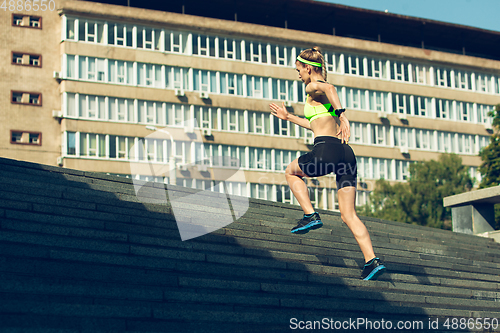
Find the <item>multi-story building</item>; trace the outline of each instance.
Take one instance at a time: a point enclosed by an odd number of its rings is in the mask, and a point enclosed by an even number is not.
[[[197,0],[176,3],[132,2],[133,7],[82,1],[8,2],[1,21],[2,59],[10,59],[1,65],[1,156],[89,171],[98,171],[204,189],[210,188],[227,173],[214,171],[239,167],[246,177],[227,181],[230,193],[284,202],[295,202],[282,174],[288,163],[310,148],[312,133],[293,124],[274,118],[270,113],[269,102],[283,101],[290,111],[302,115],[305,98],[304,87],[294,68],[296,56],[303,49],[320,45],[327,60],[328,81],[334,83],[351,123],[351,144],[357,156],[359,178],[358,204],[364,203],[376,179],[383,178],[393,181],[405,181],[411,161],[435,159],[443,152],[453,152],[460,155],[474,177],[478,178],[479,150],[488,144],[492,120],[486,115],[500,100],[500,33],[468,27],[305,0],[294,0],[247,4],[226,0],[207,3]],[[318,208],[337,209],[335,178],[328,176],[309,181],[312,200]],[[154,171],[173,164],[177,167],[162,174]],[[142,166],[137,174],[131,172],[131,163]]]

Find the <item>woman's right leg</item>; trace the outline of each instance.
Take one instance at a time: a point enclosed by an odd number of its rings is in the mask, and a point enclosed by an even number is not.
[[[298,157],[288,165],[285,171],[285,177],[290,188],[295,197],[306,215],[314,213],[314,209],[311,203],[307,186],[302,177],[306,177],[298,164]]]

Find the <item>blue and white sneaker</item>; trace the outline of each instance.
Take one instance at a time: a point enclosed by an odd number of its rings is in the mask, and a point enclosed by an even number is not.
[[[304,215],[304,217],[298,221],[298,225],[293,228],[292,228],[291,232],[297,234],[304,234],[308,232],[311,230],[317,229],[323,226],[323,224],[321,221],[319,214],[316,211],[315,213],[308,215]]]
[[[386,270],[386,268],[382,263],[380,259],[376,257],[371,260],[365,264],[363,270],[361,274],[361,279],[364,280],[371,280],[375,279],[380,275]]]

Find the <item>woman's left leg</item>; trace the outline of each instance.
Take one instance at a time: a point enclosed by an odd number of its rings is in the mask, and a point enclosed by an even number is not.
[[[344,187],[338,190],[338,196],[339,208],[343,222],[347,225],[353,234],[364,256],[366,262],[368,262],[375,257],[370,236],[366,227],[356,214],[355,207],[356,189],[353,185],[352,186]]]

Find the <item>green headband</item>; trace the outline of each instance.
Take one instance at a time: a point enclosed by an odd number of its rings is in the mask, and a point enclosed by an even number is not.
[[[303,58],[299,56],[298,55],[297,60],[305,64],[312,65],[310,66],[322,67],[321,63],[313,62],[312,62],[308,60],[303,59]]]

